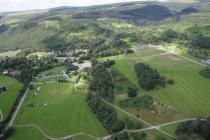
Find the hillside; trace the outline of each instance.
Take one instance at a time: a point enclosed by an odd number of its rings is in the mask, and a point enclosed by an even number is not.
[[[0,50],[3,51],[23,49],[23,50],[42,51],[48,51],[50,50],[46,42],[46,40],[54,36],[58,36],[63,39],[59,41],[64,43],[60,44],[65,48],[84,47],[80,42],[85,41],[87,45],[85,46],[93,46],[96,44],[101,44],[95,42],[100,37],[101,43],[105,41],[108,46],[109,40],[104,38],[108,32],[113,32],[117,34],[118,27],[113,25],[113,23],[118,24],[121,22],[131,25],[133,29],[128,32],[135,30],[140,28],[134,26],[144,26],[144,28],[148,26],[159,26],[168,27],[169,25],[176,28],[181,24],[184,26],[192,26],[195,24],[207,24],[209,13],[205,11],[208,3],[204,4],[203,3],[195,4],[167,3],[149,2],[134,2],[132,3],[122,3],[110,5],[83,7],[61,7],[53,8],[48,12],[24,13],[26,14],[8,15],[0,20],[0,40]],[[86,34],[91,34],[88,39]],[[94,38],[96,34],[98,37]]]

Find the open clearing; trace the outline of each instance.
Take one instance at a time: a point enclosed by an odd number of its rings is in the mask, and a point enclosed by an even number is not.
[[[40,127],[46,134],[52,137],[64,137],[73,134],[83,132],[94,136],[101,137],[107,134],[105,130],[87,104],[85,100],[85,96],[84,91],[80,91],[76,89],[73,90],[73,84],[68,82],[64,82],[60,83],[54,83],[50,84],[38,85],[34,86],[34,90],[30,91],[20,112],[16,120],[16,125],[36,125]],[[33,131],[24,131],[26,128],[24,127],[17,127],[14,136],[10,139],[16,140],[23,139],[27,139],[27,137],[32,137],[35,139],[43,139],[43,136],[41,137],[39,130],[32,127],[27,128]],[[39,87],[40,91],[36,91]],[[34,94],[37,93],[37,95]]]
[[[174,108],[183,115],[187,117],[207,117],[210,112],[209,105],[210,107],[209,97],[210,99],[210,80],[203,77],[199,75],[199,71],[203,69],[203,66],[197,64],[180,57],[171,54],[159,55],[160,56],[154,54],[160,54],[164,52],[156,50],[152,50],[148,49],[150,50],[146,50],[133,54],[129,54],[129,56],[122,56],[111,58],[116,60],[116,63],[114,67],[122,73],[129,80],[139,88],[141,93],[145,94],[149,94],[162,103],[166,104]],[[140,87],[137,80],[135,72],[133,68],[133,65],[140,62],[149,64],[160,72],[160,74],[168,78],[171,78],[175,80],[175,85],[169,85],[165,88],[155,90],[151,91],[143,91]],[[147,56],[154,56],[155,57],[149,57]],[[149,119],[148,117],[144,119]]]
[[[0,112],[1,110],[3,117],[4,115],[4,120],[10,111],[12,107],[15,102],[18,95],[19,95],[19,91],[20,91],[23,85],[15,79],[10,77],[0,76],[0,86],[5,86],[7,89],[8,90],[0,94]]]

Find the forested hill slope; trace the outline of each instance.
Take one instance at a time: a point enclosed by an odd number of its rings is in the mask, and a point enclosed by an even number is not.
[[[114,53],[112,52],[106,52],[106,54],[99,54],[103,56],[109,54],[116,54],[118,53],[117,49],[130,46],[132,41],[133,43],[141,33],[147,31],[149,33],[157,36],[162,32],[156,28],[160,27],[164,29],[176,27],[180,28],[191,27],[195,25],[195,24],[199,26],[208,25],[210,20],[210,10],[209,12],[210,3],[206,2],[198,3],[170,3],[148,2],[131,2],[129,3],[123,3],[85,7],[61,7],[53,8],[47,11],[39,12],[28,12],[14,15],[7,15],[0,19],[0,52],[15,50],[45,51],[64,51],[77,48],[89,48],[101,50],[101,48],[110,48],[115,47]],[[141,37],[137,40],[145,39],[145,37]],[[148,37],[150,34],[143,34]],[[150,40],[147,37],[146,40]]]

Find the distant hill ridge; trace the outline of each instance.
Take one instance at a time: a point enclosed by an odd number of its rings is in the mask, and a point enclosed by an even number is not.
[[[78,14],[74,15],[74,18],[101,18],[108,17],[115,18],[132,19],[139,19],[156,20],[161,20],[173,15],[171,11],[166,7],[159,5],[154,4],[150,4],[145,6],[144,7],[132,9],[127,10],[113,11],[97,11],[91,12],[93,11],[87,12],[82,12]]]
[[[127,15],[134,16],[132,17],[141,19],[156,20],[161,20],[173,15],[171,11],[166,7],[159,5],[147,5],[142,8],[139,8],[130,10],[126,10],[119,13],[121,13]]]
[[[68,6],[59,6],[61,7],[50,8],[49,11],[59,11],[72,10],[78,9],[80,7]]]

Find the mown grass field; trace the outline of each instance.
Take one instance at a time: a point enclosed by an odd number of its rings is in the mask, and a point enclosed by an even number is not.
[[[105,130],[87,104],[85,100],[85,96],[84,91],[80,91],[75,89],[73,91],[73,84],[66,82],[62,83],[47,84],[36,86],[34,90],[31,90],[26,99],[22,109],[17,117],[16,124],[20,125],[23,124],[33,124],[37,125],[42,129],[49,135],[53,137],[63,137],[67,135],[83,132],[95,136],[101,137],[107,134]],[[39,134],[33,130],[33,131],[24,132],[24,129],[17,128],[15,133],[12,139],[16,140],[23,139],[28,137],[32,137],[35,139],[40,139],[40,134]],[[36,95],[34,94],[39,86],[41,91]],[[32,106],[33,103],[33,108]]]
[[[1,110],[4,117],[4,120],[8,114],[13,106],[14,102],[15,104],[16,99],[19,94],[19,92],[21,89],[23,85],[18,81],[15,79],[10,77],[0,76],[0,86],[5,86],[7,89],[8,90],[2,93],[0,93],[0,110]]]
[[[138,83],[135,72],[132,66],[136,63],[145,63],[149,64],[154,68],[158,70],[162,75],[168,78],[171,78],[175,80],[175,85],[169,85],[165,88],[157,90],[149,91],[144,91],[140,89],[140,92],[151,95],[156,99],[163,103],[167,104],[176,108],[180,112],[186,116],[193,117],[206,117],[209,115],[210,111],[209,107],[210,103],[208,100],[210,97],[209,90],[210,92],[210,80],[203,77],[199,75],[199,71],[204,67],[197,64],[176,56],[168,55],[159,56],[153,57],[137,58],[142,55],[146,52],[142,51],[143,52],[136,54],[128,56],[131,57],[137,57],[136,59],[126,59],[129,57],[118,57],[120,58],[115,57],[116,61],[116,65],[114,67],[120,71],[126,77],[132,82],[136,85],[138,85]],[[153,51],[151,51],[151,54],[149,52],[150,50],[147,50],[147,55],[152,55],[154,55]]]

